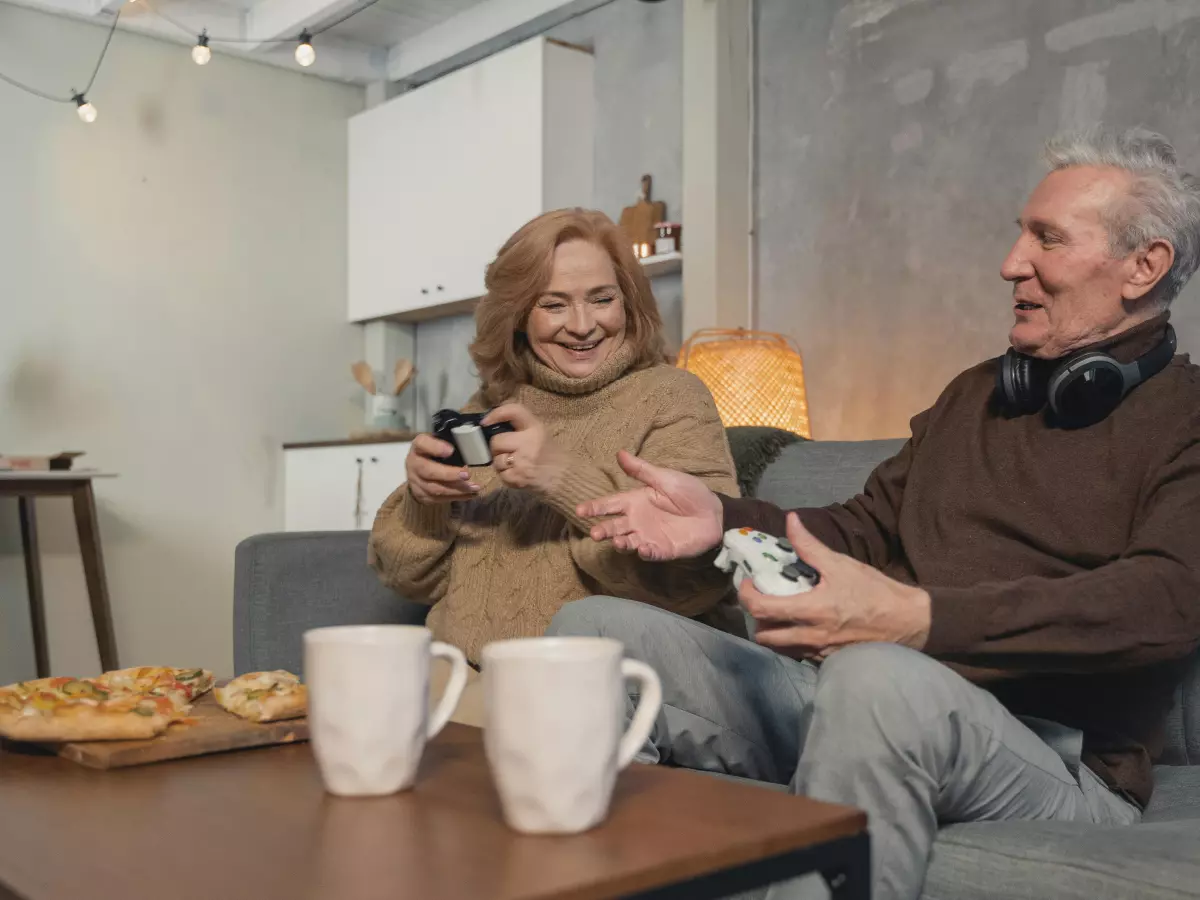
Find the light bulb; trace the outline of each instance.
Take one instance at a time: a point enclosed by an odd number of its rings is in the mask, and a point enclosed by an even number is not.
[[[202,66],[208,64],[212,57],[212,52],[208,45],[208,37],[205,31],[198,38],[198,42],[192,49],[191,54],[193,59],[196,64]]]
[[[81,94],[76,94],[73,98],[77,104],[77,113],[82,121],[89,124],[95,121],[98,114],[96,108]]]
[[[298,64],[304,67],[309,67],[315,62],[316,56],[315,50],[311,43],[311,35],[306,31],[300,35],[300,42],[295,51],[295,58]]]

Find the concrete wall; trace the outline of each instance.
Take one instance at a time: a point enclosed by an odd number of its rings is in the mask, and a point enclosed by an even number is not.
[[[758,302],[760,327],[793,334],[803,350],[815,438],[850,439],[908,435],[908,418],[929,404],[957,371],[1004,350],[1011,317],[1010,287],[999,278],[999,266],[1017,232],[1013,222],[1040,173],[1036,157],[1041,142],[1056,130],[1101,121],[1118,126],[1143,124],[1168,134],[1190,166],[1200,165],[1200,110],[1193,102],[1200,80],[1200,1],[1182,0],[758,0],[756,19]],[[1172,312],[1182,351],[1200,347],[1199,284],[1193,283]]]
[[[653,175],[653,199],[664,200],[670,219],[681,221],[682,74],[682,0],[646,4],[635,0],[619,0],[550,30],[550,37],[591,48],[595,55],[596,140],[594,205],[617,221],[623,208],[636,202],[643,173]],[[465,348],[474,336],[473,319],[468,315],[431,321],[417,326],[417,426],[427,428],[430,414],[441,406],[458,406],[465,402],[479,385]],[[653,280],[671,349],[677,349],[682,339],[681,276],[672,274]]]
[[[99,516],[123,664],[203,665],[227,674],[231,671],[232,562],[235,543],[246,535],[282,528],[281,442],[344,435],[362,419],[347,368],[361,353],[361,331],[345,323],[346,118],[363,107],[361,90],[219,55],[205,69],[193,65],[187,48],[118,31],[91,96],[100,112],[96,124],[83,125],[70,106],[47,103],[0,84],[0,452],[88,451],[82,462],[121,474],[98,485]],[[59,673],[94,673],[98,666],[68,501],[46,500],[39,504],[53,667]],[[105,33],[98,27],[0,4],[0,58],[5,72],[53,92],[85,80]],[[0,683],[34,675],[14,502],[0,502]]]

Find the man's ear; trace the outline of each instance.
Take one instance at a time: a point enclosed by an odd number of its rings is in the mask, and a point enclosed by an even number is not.
[[[1159,238],[1154,240],[1146,247],[1135,252],[1130,258],[1133,268],[1123,287],[1122,295],[1125,300],[1133,301],[1142,298],[1152,290],[1165,276],[1174,262],[1175,252],[1173,245],[1165,239]]]

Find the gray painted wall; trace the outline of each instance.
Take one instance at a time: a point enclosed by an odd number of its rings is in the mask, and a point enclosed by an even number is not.
[[[234,548],[239,539],[283,526],[282,442],[346,434],[361,418],[348,366],[361,352],[361,330],[345,322],[346,118],[363,108],[362,90],[222,55],[202,70],[191,61],[187,48],[118,30],[92,93],[100,118],[85,126],[70,107],[37,100],[0,83],[0,450],[19,454],[85,449],[83,464],[120,473],[96,485],[99,517],[121,663],[203,666],[232,675],[231,618]],[[38,500],[52,667],[57,674],[90,674],[99,670],[69,501]],[[105,37],[100,27],[0,3],[0,56],[5,70],[47,90],[65,90]],[[0,684],[34,675],[16,504],[0,501]]]
[[[652,174],[654,199],[665,201],[669,218],[681,221],[682,74],[682,0],[646,4],[636,0],[618,0],[549,31],[549,37],[590,48],[595,54],[596,141],[594,205],[617,221],[623,208],[636,201],[642,173]],[[461,406],[478,386],[466,349],[475,332],[470,315],[430,321],[417,326],[416,357],[417,425],[428,428],[429,416],[441,406]],[[681,277],[677,274],[655,278],[653,286],[663,316],[670,349],[677,349],[682,339]]]
[[[964,367],[1003,351],[1011,318],[1010,290],[997,271],[1016,233],[1013,221],[1040,174],[1036,157],[1041,142],[1058,129],[1101,121],[1117,125],[1144,124],[1168,134],[1189,166],[1200,164],[1200,110],[1192,103],[1200,81],[1200,2],[1142,0],[758,0],[756,27],[758,302],[760,327],[792,333],[803,350],[815,438],[852,439],[908,435],[908,418],[933,401],[946,382]],[[1200,348],[1199,283],[1195,281],[1173,309],[1181,350]]]

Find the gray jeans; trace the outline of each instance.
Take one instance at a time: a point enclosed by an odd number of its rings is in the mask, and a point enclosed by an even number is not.
[[[862,644],[838,651],[818,668],[646,604],[609,597],[594,597],[565,605],[550,624],[547,634],[608,636],[622,641],[628,656],[651,664],[663,681],[663,709],[641,759],[789,784],[791,792],[866,810],[871,834],[873,897],[918,898],[939,823],[1008,819],[1046,819],[1132,825],[1141,816],[1136,807],[1111,791],[1079,761],[1080,734],[1052,723],[1017,719],[990,694],[924,654],[891,644]],[[803,879],[773,886],[767,896],[775,900],[823,895],[824,886]]]

